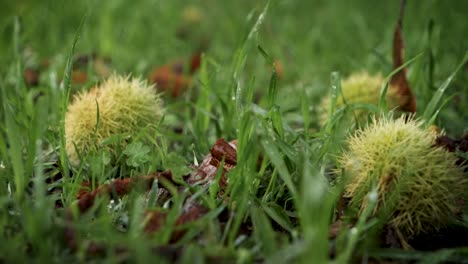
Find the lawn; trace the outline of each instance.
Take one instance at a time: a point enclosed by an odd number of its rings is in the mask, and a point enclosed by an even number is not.
[[[468,263],[468,124],[468,3],[461,1],[400,1],[343,0],[285,1],[144,0],[138,1],[40,1],[25,0],[4,2],[0,11],[0,157],[0,263],[101,262],[230,263]]]

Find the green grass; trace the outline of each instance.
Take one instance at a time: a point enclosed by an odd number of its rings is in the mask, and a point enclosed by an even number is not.
[[[391,56],[393,32],[398,13],[398,1],[243,1],[145,1],[11,1],[0,10],[0,225],[1,234],[0,262],[51,262],[117,261],[144,262],[165,259],[154,250],[169,252],[170,236],[185,199],[189,196],[210,209],[208,213],[188,226],[188,231],[171,249],[183,249],[175,253],[181,262],[267,262],[346,263],[389,258],[400,261],[461,261],[467,258],[467,247],[432,252],[386,249],[377,247],[375,229],[379,219],[364,213],[353,228],[344,228],[336,240],[328,239],[329,225],[336,220],[339,196],[343,186],[329,184],[329,173],[336,165],[336,156],[346,147],[344,140],[354,129],[352,117],[344,114],[350,109],[329,109],[333,114],[326,125],[320,126],[316,108],[325,96],[337,97],[340,91],[340,80],[351,73],[363,70],[388,76],[392,70]],[[190,56],[206,38],[209,45],[203,56],[201,68],[194,77],[190,90],[181,98],[165,100],[166,113],[156,135],[144,134],[132,136],[145,146],[146,157],[128,165],[125,160],[138,153],[123,150],[120,159],[114,164],[106,162],[106,154],[99,151],[88,157],[89,163],[78,167],[69,165],[64,146],[64,117],[68,103],[77,91],[89,89],[100,78],[92,73],[86,86],[70,84],[72,54],[96,53],[112,58],[112,69],[117,73],[146,77],[152,67]],[[468,5],[462,1],[408,1],[403,27],[407,62],[412,59],[407,76],[417,100],[417,115],[445,130],[450,137],[468,133],[467,22]],[[218,186],[185,186],[185,191],[179,193],[171,183],[162,183],[173,195],[169,202],[144,203],[145,195],[133,191],[112,209],[108,209],[109,198],[100,198],[89,212],[75,219],[72,224],[81,242],[77,252],[72,252],[64,243],[64,229],[71,224],[64,217],[65,209],[55,209],[55,201],[60,200],[66,209],[76,207],[76,194],[82,181],[92,179],[102,184],[112,178],[145,175],[158,170],[171,170],[177,179],[192,171],[189,165],[201,162],[217,138],[238,139],[237,166],[229,172],[228,200],[219,199],[222,194]],[[167,211],[168,219],[162,230],[151,236],[143,235],[143,213],[146,209]],[[197,6],[202,11],[202,20],[190,29],[190,37],[183,41],[176,35],[183,22],[183,10],[188,5]],[[38,65],[44,59],[49,59],[49,67],[41,72],[39,87],[25,86],[22,75],[24,68]],[[107,256],[91,258],[83,251],[91,241],[107,244]],[[282,63],[284,74],[280,78],[272,65],[276,58]],[[60,182],[48,184],[44,180],[58,174],[64,175]],[[63,193],[46,194],[54,185],[62,186]],[[155,201],[158,187],[154,185],[149,196]],[[114,249],[127,247],[127,254],[115,254]],[[328,253],[333,247],[337,256],[331,258]],[[128,225],[124,232],[115,226]],[[174,132],[174,128],[183,128],[181,133]]]

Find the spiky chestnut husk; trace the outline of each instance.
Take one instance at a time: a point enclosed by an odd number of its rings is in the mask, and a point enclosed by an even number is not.
[[[356,103],[377,105],[380,100],[380,92],[381,88],[384,83],[384,80],[381,74],[371,75],[366,72],[359,72],[351,75],[342,81],[341,90],[341,95],[337,98],[336,109],[342,108],[345,104],[356,104]],[[404,98],[396,93],[395,89],[389,89],[387,91],[387,106],[391,109],[398,107],[404,100]],[[331,102],[331,98],[326,96],[319,107],[319,118],[322,125],[329,119],[329,111]],[[366,118],[367,112],[359,109],[354,111],[354,114],[358,117],[358,121]]]
[[[150,133],[154,132],[158,123],[164,112],[162,102],[160,95],[155,93],[154,87],[137,78],[124,77],[113,75],[96,88],[94,88],[87,92],[83,92],[77,95],[69,106],[66,114],[65,121],[66,150],[71,163],[77,165],[79,161],[77,150],[81,153],[85,154],[91,150],[97,150],[101,141],[115,135],[131,133],[132,134],[137,134],[145,128]],[[126,142],[116,142],[118,143],[107,144],[101,147],[109,151],[111,155],[116,155],[115,151],[119,144],[122,146]],[[99,123],[97,113],[99,108]]]
[[[340,159],[341,166],[344,170],[345,189],[344,196],[350,199],[350,207],[362,213],[368,205],[367,195],[376,184],[378,199],[374,213],[387,211],[389,219],[389,224],[407,236],[438,229],[449,223],[456,215],[457,209],[457,203],[463,195],[463,186],[465,182],[462,173],[462,168],[456,166],[456,156],[442,148],[433,146],[437,135],[436,131],[421,129],[421,122],[412,119],[406,120],[404,116],[394,120],[387,118],[373,119],[373,123],[348,139],[349,149]]]

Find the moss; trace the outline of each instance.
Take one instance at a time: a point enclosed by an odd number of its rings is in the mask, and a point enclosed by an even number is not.
[[[380,98],[380,94],[381,88],[384,83],[384,80],[381,74],[371,75],[365,71],[351,75],[342,81],[341,91],[341,95],[337,98],[336,109],[338,109],[348,104],[369,104],[378,105]],[[319,118],[322,125],[329,119],[329,110],[331,102],[331,98],[326,96],[319,107]],[[402,101],[404,102],[403,98],[396,93],[394,89],[387,89],[387,104],[390,110],[391,109],[398,107]],[[358,120],[362,120],[367,116],[367,112],[357,108],[354,113],[358,118]]]
[[[435,131],[422,129],[419,122],[412,119],[405,121],[405,117],[401,117],[395,120],[385,119],[374,120],[372,124],[348,139],[349,150],[343,154],[340,160],[341,165],[344,170],[346,183],[344,195],[350,199],[350,207],[361,212],[367,208],[366,196],[376,184],[378,192],[378,201],[375,213],[385,210],[388,214],[390,224],[408,236],[444,227],[455,216],[457,209],[457,202],[462,197],[464,180],[461,168],[455,165],[456,157],[442,148],[434,147],[434,141],[437,135]]]
[[[150,134],[154,132],[159,121],[163,114],[162,100],[159,95],[155,93],[153,87],[140,79],[127,77],[122,77],[113,75],[98,87],[94,88],[89,91],[78,94],[69,106],[65,119],[65,132],[67,153],[72,164],[79,164],[77,149],[82,155],[99,148],[104,148],[112,154],[115,155],[116,148],[125,144],[124,140],[102,146],[100,144],[103,140],[113,136],[125,134],[136,134],[146,128]],[[98,108],[99,110],[99,123],[98,120]]]

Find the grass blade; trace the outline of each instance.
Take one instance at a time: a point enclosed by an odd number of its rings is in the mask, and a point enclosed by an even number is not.
[[[468,51],[467,51],[464,56],[462,60],[458,65],[454,71],[440,86],[436,92],[427,106],[423,114],[423,120],[426,120],[426,126],[427,126],[431,125],[438,113],[437,108],[441,109],[439,105],[443,95],[450,84],[460,69],[465,65],[468,60]]]

